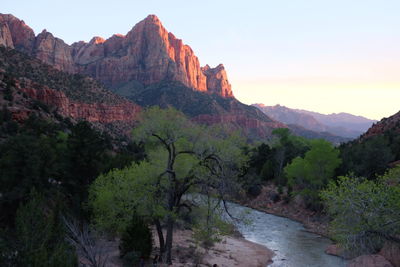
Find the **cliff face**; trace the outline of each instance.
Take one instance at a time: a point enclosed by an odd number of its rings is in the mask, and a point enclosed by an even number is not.
[[[96,122],[104,124],[118,122],[122,122],[130,124],[134,122],[138,113],[141,110],[139,106],[102,88],[95,80],[85,77],[78,77],[64,72],[58,71],[36,59],[31,58],[15,50],[0,47],[0,106],[6,105],[12,113],[15,120],[22,121],[28,117],[30,113],[46,113],[45,116],[53,116],[53,110],[60,115],[71,118],[75,120],[83,119],[91,122]],[[44,109],[36,102],[39,101],[47,105],[49,110]]]
[[[0,14],[0,44],[11,48],[15,48],[36,57],[60,70],[72,73],[80,73],[88,75],[101,81],[108,86],[115,88],[122,84],[133,81],[138,82],[146,86],[164,81],[174,81],[199,91],[219,94],[224,97],[234,97],[224,68],[221,64],[213,69],[208,66],[201,68],[198,58],[194,54],[191,48],[165,29],[158,18],[152,14],[137,24],[125,35],[115,35],[106,40],[95,36],[89,43],[79,42],[68,45],[45,30],[35,37],[33,30],[22,21],[11,15]]]
[[[31,53],[35,40],[35,36],[33,30],[28,26],[23,21],[18,19],[12,15],[8,14],[0,14],[0,44],[4,45],[7,47],[18,49],[26,53]]]
[[[217,68],[212,68],[208,65],[202,68],[203,73],[206,75],[207,79],[207,87],[209,91],[213,93],[218,94],[224,97],[233,97],[233,93],[231,89],[231,86],[227,78],[227,75],[224,66],[221,64],[216,67]]]
[[[56,107],[59,114],[73,119],[83,119],[90,122],[109,123],[117,121],[123,121],[130,122],[135,120],[140,108],[132,103],[127,101],[122,102],[117,105],[110,105],[98,103],[88,103],[72,101],[61,91],[47,88],[35,89],[31,87],[26,87],[19,90],[31,98],[42,102],[51,107]]]
[[[71,73],[75,71],[74,63],[72,59],[71,52],[71,48],[65,43],[60,39],[56,38],[50,33],[44,30],[36,37],[32,52],[31,54],[35,57],[59,70]]]

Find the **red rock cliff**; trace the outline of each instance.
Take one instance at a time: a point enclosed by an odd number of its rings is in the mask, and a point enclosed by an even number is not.
[[[42,102],[50,106],[57,108],[59,114],[75,119],[84,119],[90,122],[110,123],[117,121],[126,121],[128,122],[136,120],[138,112],[140,111],[140,107],[128,101],[121,102],[117,105],[110,105],[99,103],[85,103],[72,101],[61,91],[48,88],[34,89],[31,87],[25,87],[20,89],[20,90],[31,98]]]
[[[145,19],[137,24],[125,35],[115,35],[106,40],[95,36],[89,43],[79,42],[68,45],[45,30],[35,37],[33,30],[22,21],[11,15],[0,14],[0,45],[18,49],[38,58],[60,70],[73,73],[77,72],[91,76],[112,87],[117,87],[122,84],[132,81],[136,81],[146,85],[157,83],[163,81],[176,81],[194,89],[200,91],[219,94],[224,97],[233,97],[224,67],[220,65],[214,69],[207,66],[202,69],[198,60],[191,48],[165,29],[158,18],[154,15],[150,15]]]

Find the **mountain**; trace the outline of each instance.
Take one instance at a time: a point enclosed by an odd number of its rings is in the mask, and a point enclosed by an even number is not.
[[[321,123],[329,127],[331,132],[335,133],[339,133],[341,132],[346,135],[349,135],[349,137],[357,137],[361,134],[365,132],[374,123],[378,121],[373,120],[360,116],[358,116],[343,112],[339,113],[333,113],[328,115],[310,111],[302,110],[297,109],[299,110],[295,110],[304,114],[308,114],[312,116]]]
[[[135,25],[126,35],[116,34],[106,40],[100,37],[93,37],[89,43],[81,41],[69,45],[45,30],[36,36],[31,28],[22,21],[12,15],[6,14],[0,14],[0,44],[8,47],[17,49],[41,60],[60,70],[72,73],[79,73],[87,75],[101,81],[110,88],[118,88],[132,82],[137,86],[145,86],[165,81],[177,81],[188,87],[199,91],[218,94],[224,97],[233,97],[231,86],[228,82],[224,66],[220,65],[215,68],[211,68],[207,65],[201,69],[198,58],[194,54],[191,48],[178,39],[164,28],[160,21],[155,15],[151,15]]]
[[[11,15],[0,15],[0,45],[15,49],[38,59],[61,71],[72,74],[87,75],[99,81],[112,91],[117,93],[144,107],[152,105],[167,106],[174,106],[198,122],[209,124],[219,123],[230,124],[245,131],[248,137],[264,138],[269,136],[274,128],[286,127],[287,126],[270,118],[255,108],[241,103],[235,99],[224,67],[221,63],[215,69],[208,66],[200,67],[199,61],[189,46],[183,44],[182,40],[178,39],[164,28],[157,16],[151,15],[135,25],[126,35],[114,35],[106,40],[95,36],[89,43],[79,42],[69,45],[45,30],[36,36],[31,28],[22,21]]]
[[[37,59],[31,57],[14,49],[7,48],[0,46],[0,106],[5,107],[10,111],[13,118],[17,121],[23,121],[27,119],[30,114],[40,115],[52,119],[58,118],[59,115],[75,120],[83,119],[93,123],[107,127],[116,127],[121,131],[125,131],[124,126],[132,126],[140,110],[139,106],[124,98],[113,93],[106,89],[97,81],[91,78],[76,74],[70,74],[57,70]],[[113,134],[118,134],[115,130]]]
[[[266,106],[262,104],[253,104],[257,107],[262,110],[265,114],[278,121],[288,124],[297,125],[309,130],[319,132],[326,132],[336,136],[340,136],[353,139],[356,138],[366,131],[375,121],[360,116],[356,116],[346,113],[331,114],[327,115],[309,111],[288,108],[280,105],[270,106]]]

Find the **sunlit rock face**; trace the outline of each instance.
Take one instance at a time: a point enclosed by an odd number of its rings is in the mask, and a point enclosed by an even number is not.
[[[44,30],[39,34],[37,35],[33,49],[32,55],[44,62],[55,67],[56,69],[67,72],[72,73],[75,71],[74,63],[71,56],[71,50],[70,46],[66,44],[62,39],[56,38],[50,33]]]
[[[138,82],[146,86],[164,81],[170,81],[179,82],[195,90],[219,95],[225,97],[234,97],[223,64],[211,69],[208,65],[201,69],[199,61],[191,48],[165,29],[156,15],[151,15],[135,25],[126,35],[114,35],[106,40],[100,37],[95,37],[88,43],[80,41],[69,45],[45,30],[35,37],[34,31],[22,21],[11,15],[0,14],[0,45],[17,49],[36,57],[60,70],[72,73],[80,73],[88,75],[101,81],[109,87],[117,87],[122,84],[132,81]]]
[[[117,121],[133,121],[137,119],[137,115],[140,111],[140,107],[128,101],[122,101],[115,105],[99,103],[85,103],[71,100],[61,91],[48,88],[42,88],[38,90],[31,87],[26,88],[21,88],[21,91],[31,98],[42,102],[53,107],[57,107],[58,114],[74,119],[84,119],[90,122],[111,123]]]
[[[4,45],[7,47],[15,48],[27,53],[31,53],[35,40],[35,36],[33,30],[28,26],[23,21],[18,19],[12,15],[8,14],[0,14],[0,44]]]
[[[206,75],[207,79],[207,87],[209,92],[215,93],[220,95],[224,97],[233,97],[233,93],[231,89],[231,86],[228,80],[226,72],[224,66],[221,64],[216,67],[217,68],[212,68],[208,65],[202,68],[203,73]]]

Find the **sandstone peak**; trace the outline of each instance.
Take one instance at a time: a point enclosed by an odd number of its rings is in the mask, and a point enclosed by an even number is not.
[[[191,48],[165,29],[156,15],[149,15],[143,20],[138,23],[125,35],[114,35],[106,40],[100,37],[93,37],[89,43],[81,42],[72,43],[71,47],[45,30],[35,36],[32,30],[21,21],[11,15],[0,15],[0,45],[15,48],[38,58],[48,64],[52,65],[58,69],[69,72],[86,74],[95,78],[112,88],[116,88],[127,83],[138,82],[145,86],[163,81],[179,82],[198,91],[218,94],[224,97],[233,97],[231,89],[224,66],[221,64],[214,68],[207,66],[201,69],[199,61]]]
[[[151,14],[147,16],[143,21],[150,22],[150,23],[154,23],[161,24],[161,22],[157,16],[153,14]]]
[[[90,40],[89,44],[101,44],[105,42],[105,39],[101,37],[97,36],[94,37]]]
[[[118,33],[117,34],[113,34],[112,37],[123,38],[125,37],[125,35]]]

